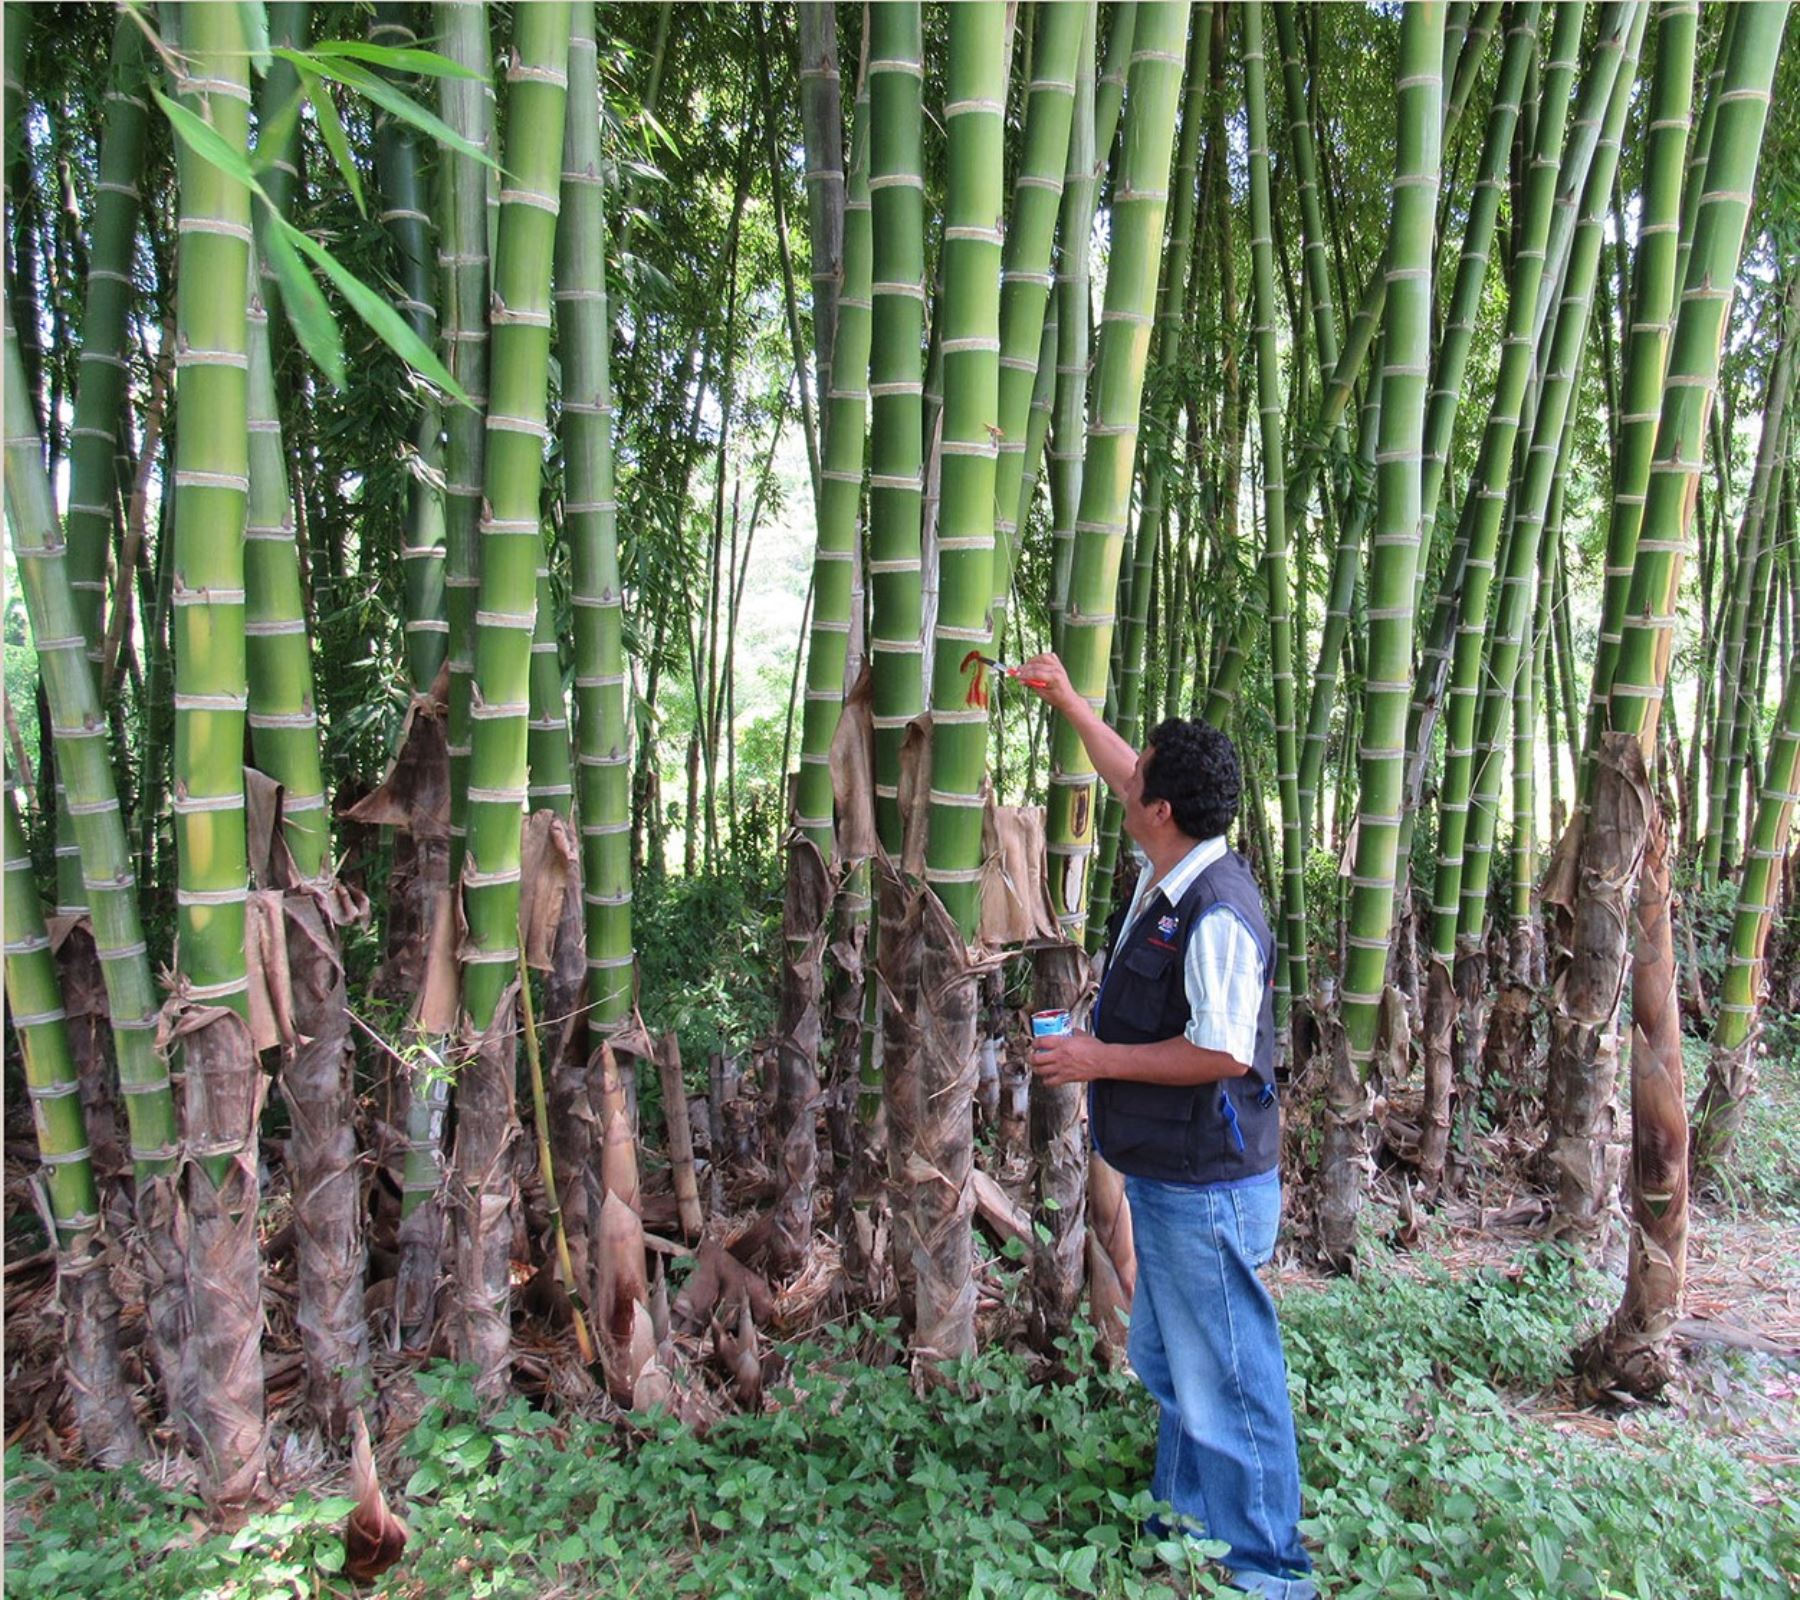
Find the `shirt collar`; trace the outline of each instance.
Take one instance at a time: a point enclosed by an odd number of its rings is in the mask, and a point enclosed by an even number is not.
[[[1228,848],[1224,836],[1220,835],[1199,842],[1158,882],[1151,884],[1148,878],[1150,866],[1146,857],[1143,862],[1131,912],[1127,926],[1135,922],[1147,903],[1149,894],[1159,889],[1169,905],[1175,907],[1197,876],[1224,856]]]

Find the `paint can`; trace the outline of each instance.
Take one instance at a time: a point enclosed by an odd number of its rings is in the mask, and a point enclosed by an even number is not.
[[[1034,1012],[1030,1018],[1033,1038],[1066,1035],[1072,1033],[1072,1023],[1070,1013],[1066,1008]]]

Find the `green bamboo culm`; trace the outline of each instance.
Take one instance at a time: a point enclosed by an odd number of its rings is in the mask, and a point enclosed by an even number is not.
[[[178,146],[179,220],[173,545],[174,801],[180,1054],[186,1077],[185,1136],[197,1158],[186,1167],[188,1315],[195,1332],[181,1348],[180,1392],[207,1499],[223,1507],[241,1504],[255,1489],[266,1451],[265,1395],[259,1352],[262,1324],[256,1137],[262,1082],[250,1034],[246,951],[247,849],[243,759],[247,704],[245,548],[249,468],[248,289],[252,267],[250,192],[244,183],[182,142]],[[181,7],[182,97],[240,160],[247,159],[250,94],[242,15],[236,7]]]
[[[1131,568],[1121,579],[1121,590],[1127,598],[1116,689],[1115,726],[1127,743],[1137,745],[1142,725],[1143,684],[1149,645],[1149,606],[1152,570],[1158,543],[1164,532],[1166,489],[1171,459],[1177,447],[1180,407],[1177,389],[1197,203],[1198,150],[1210,84],[1211,6],[1203,3],[1190,26],[1184,96],[1176,158],[1172,217],[1159,294],[1151,369],[1147,377],[1149,425],[1139,442],[1137,473],[1142,486]],[[1122,820],[1122,801],[1110,791],[1103,797],[1096,869],[1090,889],[1089,943],[1096,946],[1108,916]]]
[[[569,43],[568,4],[548,0],[517,13],[514,61],[509,68],[508,137],[490,320],[491,346],[472,694],[467,853],[463,882],[469,936],[463,959],[465,1007],[478,1033],[493,1027],[499,1002],[516,975],[522,808],[526,799],[530,674],[542,540],[539,499],[546,426],[550,331],[550,270],[557,213]]]
[[[842,280],[833,299],[836,311],[828,363],[829,385],[823,400],[824,437],[807,672],[796,797],[796,824],[828,862],[833,859],[834,841],[830,749],[841,716],[853,612],[869,407],[872,249],[868,160],[867,76],[859,83],[842,239]]]
[[[1585,8],[1573,2],[1557,9],[1532,160],[1516,232],[1507,321],[1499,374],[1474,476],[1465,498],[1459,539],[1467,545],[1462,582],[1443,587],[1443,601],[1457,619],[1444,718],[1446,731],[1431,928],[1433,960],[1453,960],[1479,688],[1479,672],[1492,579],[1533,355],[1531,335],[1537,301],[1544,284],[1545,253],[1558,181]],[[1592,73],[1583,85],[1584,109],[1592,108],[1597,90]],[[1429,649],[1422,658],[1420,681],[1434,670]]]
[[[445,661],[448,639],[445,592],[446,559],[440,409],[435,396],[421,390],[407,484],[406,528],[402,549],[405,648],[409,679],[415,693],[427,693]],[[424,168],[415,133],[407,123],[379,109],[375,116],[375,162],[382,209],[380,219],[390,239],[400,293],[395,304],[414,333],[430,347],[437,339],[437,307],[433,290],[433,253]],[[369,30],[370,42],[398,49],[414,48],[419,41],[408,20],[409,8],[395,0],[378,0]]]
[[[248,277],[250,269],[250,196],[245,186],[182,144],[178,148],[182,219],[177,262],[182,290],[178,300],[177,397],[181,422],[175,436],[174,604],[170,622],[175,662],[174,828],[178,866],[178,969],[195,1000],[225,1004],[246,1014],[245,911],[247,860],[242,770],[247,694],[244,541],[248,488]],[[233,7],[183,8],[182,43],[196,70],[183,87],[234,150],[246,148],[249,100],[241,29]],[[215,1182],[224,1174],[224,1157],[208,1162]]]
[[[438,274],[444,363],[472,402],[444,412],[444,581],[448,634],[446,737],[450,793],[450,884],[459,882],[466,848],[471,692],[478,585],[478,528],[481,498],[488,355],[488,168],[471,156],[445,148],[438,159]],[[436,1045],[427,1040],[427,1054],[408,1072],[401,1196],[402,1227],[396,1308],[403,1341],[410,1349],[430,1340],[432,1296],[439,1274],[442,1217],[436,1206],[444,1175],[444,1127],[449,1095],[448,1077],[425,1069],[436,1062]],[[440,51],[471,74],[440,79],[440,111],[444,122],[484,152],[493,144],[494,98],[490,77],[488,20],[484,0],[438,0]]]
[[[1800,789],[1800,654],[1789,662],[1784,694],[1769,743],[1765,775],[1740,879],[1726,970],[1720,992],[1719,1017],[1709,1051],[1706,1081],[1693,1113],[1693,1161],[1696,1171],[1718,1177],[1729,1158],[1744,1117],[1744,1107],[1758,1080],[1754,1043],[1764,986],[1765,954],[1782,863],[1786,860],[1796,794]]]
[[[1421,551],[1415,567],[1415,603],[1420,603],[1436,531],[1440,500],[1477,319],[1485,289],[1501,199],[1509,184],[1509,167],[1528,68],[1538,49],[1540,5],[1532,0],[1514,7],[1482,145],[1480,168],[1472,193],[1451,299],[1435,364],[1427,417],[1421,485]]]
[[[1066,175],[1080,51],[1085,30],[1091,27],[1092,0],[1052,0],[1041,9],[1033,45],[1032,76],[1027,89],[1022,148],[1008,213],[1002,272],[998,409],[999,451],[995,487],[994,622],[987,653],[1001,657],[1013,570],[1028,506],[1024,499],[1030,445],[1032,402],[1040,381],[1040,357],[1052,286],[1053,244]]]
[[[924,286],[924,200],[921,149],[923,83],[921,17],[916,0],[894,0],[871,9],[869,63],[872,266],[870,500],[871,653],[878,832],[884,849],[898,859],[902,842],[898,794],[900,749],[907,724],[923,710],[921,549]]]
[[[1108,165],[1126,97],[1130,65],[1137,41],[1137,28],[1142,7],[1137,0],[1122,0],[1109,11],[1106,55],[1096,82],[1093,106],[1093,157],[1096,173]]]
[[[488,169],[474,158],[449,148],[439,156],[439,271],[445,365],[472,402],[444,413],[445,607],[449,624],[447,738],[450,779],[451,883],[459,881],[467,840],[471,702],[480,565],[479,528],[482,494],[489,357],[488,294],[489,270]],[[440,111],[444,121],[478,149],[491,150],[495,135],[494,93],[491,85],[488,16],[485,0],[437,0],[441,52],[473,75],[440,79]]]
[[[126,335],[133,288],[131,272],[140,200],[137,179],[143,170],[147,111],[143,32],[134,18],[121,13],[115,29],[100,148],[100,161],[88,248],[87,293],[82,322],[79,378],[69,445],[69,496],[66,522],[71,579],[91,660],[97,663],[104,626],[105,566],[116,518],[118,434],[127,379]]]
[[[1372,271],[1308,428],[1293,452],[1294,472],[1286,487],[1287,541],[1292,541],[1329,454],[1327,448],[1350,404],[1382,320],[1387,284],[1385,270]],[[1263,617],[1261,609],[1248,603],[1241,607],[1236,625],[1227,631],[1199,713],[1210,725],[1224,729],[1230,721],[1244,667]],[[1491,27],[1471,27],[1457,57],[1454,91],[1443,98],[1441,147],[1447,146],[1459,123],[1480,66]]]
[[[564,516],[572,566],[578,802],[583,871],[590,1035],[601,1037],[614,1033],[631,1015],[634,965],[630,860],[630,778],[622,592],[619,573],[610,376],[610,315],[605,271],[606,225],[592,0],[579,0],[571,9],[570,83],[556,249],[558,344],[562,378],[561,421],[566,493]]]
[[[1778,494],[1782,465],[1788,458],[1789,432],[1786,419],[1800,345],[1800,274],[1790,276],[1782,303],[1780,341],[1768,363],[1756,460],[1738,531],[1725,623],[1717,642],[1721,662],[1730,666],[1719,674],[1719,706],[1713,721],[1711,772],[1700,870],[1705,882],[1717,882],[1721,868],[1734,862],[1742,782],[1751,728],[1760,719],[1764,674],[1757,670],[1777,546]]]
[[[1300,813],[1291,604],[1292,595],[1285,499],[1286,460],[1271,215],[1266,83],[1261,0],[1247,0],[1242,13],[1245,86],[1248,108],[1251,239],[1254,308],[1252,338],[1255,345],[1267,540],[1263,564],[1269,599],[1269,635],[1282,844],[1282,939],[1289,995],[1303,998],[1308,992],[1304,856]]]
[[[1730,307],[1759,162],[1775,64],[1788,12],[1787,0],[1737,10],[1713,111],[1713,130],[1670,353],[1639,541],[1608,703],[1608,729],[1635,735],[1651,757],[1674,642],[1675,603],[1691,533],[1696,489]]]
[[[1373,1053],[1389,948],[1404,781],[1404,735],[1410,694],[1414,609],[1411,602],[1421,532],[1423,451],[1430,367],[1432,258],[1441,164],[1441,6],[1415,4],[1402,12],[1395,167],[1382,349],[1374,515],[1368,567],[1368,636],[1359,766],[1357,839],[1351,881],[1340,1011],[1353,1061],[1361,1075]]]
[[[1538,389],[1537,411],[1513,507],[1513,524],[1502,555],[1498,598],[1489,622],[1476,737],[1476,763],[1465,835],[1458,936],[1465,948],[1480,938],[1485,926],[1493,843],[1497,824],[1508,727],[1517,675],[1531,671],[1524,648],[1542,535],[1554,486],[1559,481],[1566,420],[1584,357],[1603,234],[1649,6],[1641,2],[1631,8],[1599,142],[1587,177],[1550,348]]]
[[[1631,274],[1631,312],[1623,352],[1623,368],[1599,634],[1585,749],[1597,748],[1606,692],[1610,685],[1644,505],[1675,307],[1684,170],[1691,119],[1699,6],[1696,0],[1664,0],[1657,14],[1657,57],[1645,138],[1640,221]]]
[[[268,313],[254,295],[248,308],[248,494],[244,552],[248,724],[256,766],[283,786],[281,813],[283,839],[302,880],[317,881],[330,865],[330,819],[325,795],[310,643],[307,632],[295,525],[272,368]]]
[[[57,1253],[57,1295],[64,1323],[63,1353],[74,1414],[88,1458],[99,1467],[116,1467],[144,1455],[144,1442],[119,1357],[118,1302],[111,1288],[109,1252],[102,1248],[101,1208],[80,1092],[79,1073],[68,1032],[56,967],[42,914],[25,836],[10,784],[4,795],[4,984],[8,1015],[15,1030],[42,1168],[36,1179],[41,1206],[48,1211]]]
[[[926,876],[967,941],[973,938],[978,917],[988,720],[985,667],[969,658],[991,642],[993,600],[1000,333],[1004,143],[1004,7],[999,0],[971,0],[951,9],[946,107],[948,182],[944,229],[943,359],[945,384],[938,547],[940,598],[933,640],[932,685],[933,748],[931,808]]]
[[[4,973],[8,1016],[18,1040],[57,1250],[64,1257],[78,1258],[86,1252],[100,1226],[100,1201],[88,1142],[77,1069],[67,1032],[62,995],[42,914],[27,843],[10,784],[4,794]]]
[[[1158,277],[1189,7],[1185,0],[1156,0],[1136,7],[1123,154],[1113,198],[1113,229],[1094,387],[1094,413],[1088,433],[1061,651],[1073,686],[1097,711],[1105,702],[1120,568],[1130,504],[1139,420]],[[1095,772],[1072,726],[1057,717],[1052,737],[1048,827],[1052,902],[1066,934],[1079,942],[1085,932],[1095,821]]]
[[[1098,185],[1095,134],[1097,11],[1086,19],[1078,50],[1071,128],[1059,214],[1052,312],[1057,331],[1048,454],[1051,513],[1051,590],[1048,602],[1052,648],[1060,651],[1079,509],[1089,374],[1091,306],[1090,253]],[[1113,44],[1128,39],[1137,7],[1129,2],[1115,7],[1111,16]]]
[[[122,14],[115,29],[91,230],[74,417],[68,432],[68,500],[65,525],[72,587],[90,660],[98,666],[105,623],[106,568],[117,518],[119,437],[128,366],[126,358],[127,319],[133,294],[131,268],[140,198],[136,180],[143,167],[146,112],[143,33],[131,18]],[[78,914],[88,904],[61,770],[55,772],[57,908],[61,915]]]
[[[550,577],[548,549],[540,548],[535,576],[535,616],[530,649],[527,755],[527,811],[550,810],[566,821],[572,817],[574,801],[574,772],[556,611]]]
[[[140,917],[131,854],[120,810],[105,718],[85,646],[39,439],[34,431],[23,363],[8,315],[5,351],[5,508],[53,727],[57,759],[70,800],[74,833],[108,999],[116,1064],[127,1115],[135,1176],[141,1192],[175,1171],[177,1132],[168,1068],[157,1056],[154,1041],[160,1003],[152,978]]]
[[[300,185],[300,99],[302,91],[297,67],[288,59],[273,57],[256,87],[256,150],[260,168],[259,179],[270,206],[257,208],[254,220],[262,302],[269,315],[272,364],[279,368],[284,336],[279,276],[267,257],[265,234],[273,224],[271,214],[288,220]],[[265,7],[271,45],[297,49],[306,48],[311,7],[308,0],[269,0]]]

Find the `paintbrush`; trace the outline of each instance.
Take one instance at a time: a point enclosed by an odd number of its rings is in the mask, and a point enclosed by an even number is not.
[[[970,657],[965,659],[965,667],[970,660],[978,661],[992,671],[1017,678],[1021,670],[1020,666],[1013,665],[977,652],[971,652]],[[1019,679],[1028,686],[1041,686],[1041,680]]]

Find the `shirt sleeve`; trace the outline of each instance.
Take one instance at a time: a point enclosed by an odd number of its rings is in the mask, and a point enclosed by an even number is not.
[[[1191,1016],[1184,1037],[1198,1048],[1221,1051],[1247,1066],[1254,1066],[1257,1032],[1265,982],[1263,957],[1258,942],[1243,918],[1228,906],[1218,904],[1201,917],[1191,931],[1186,950],[1185,978]]]

